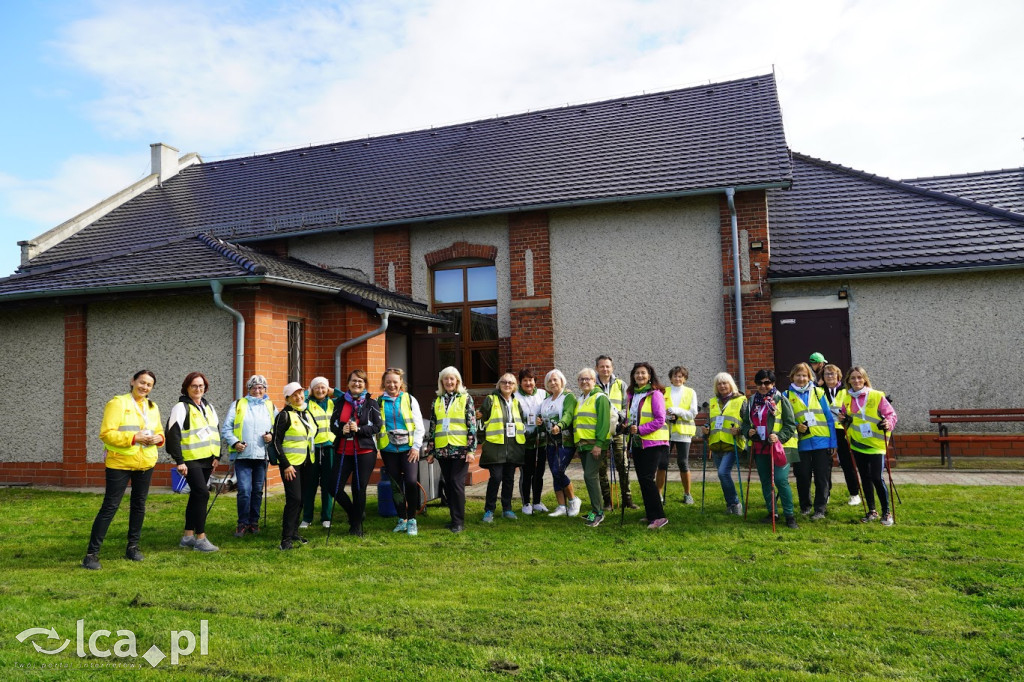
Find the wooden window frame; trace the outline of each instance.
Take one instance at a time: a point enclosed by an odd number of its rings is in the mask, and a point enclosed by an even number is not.
[[[460,258],[436,264],[430,268],[430,297],[433,312],[441,314],[446,310],[462,310],[462,329],[447,329],[460,335],[453,342],[456,358],[462,357],[459,369],[466,387],[474,389],[493,388],[493,383],[471,383],[473,375],[473,351],[494,350],[500,364],[500,347],[498,334],[493,340],[476,341],[471,338],[472,308],[493,307],[497,313],[498,306],[497,299],[469,300],[468,270],[477,267],[495,267],[495,261],[483,258]],[[462,270],[463,301],[459,303],[436,303],[434,290],[435,272],[448,270]],[[448,343],[441,341],[440,350],[452,350]],[[497,273],[495,269],[495,283],[497,286]],[[496,373],[500,376],[500,368]]]

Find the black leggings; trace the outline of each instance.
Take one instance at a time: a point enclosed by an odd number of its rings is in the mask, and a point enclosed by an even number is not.
[[[448,502],[451,520],[452,524],[460,527],[464,525],[465,515],[465,484],[469,466],[466,460],[447,457],[445,458],[437,458],[442,471],[444,485]]]
[[[659,463],[663,457],[667,458],[668,445],[660,445],[647,448],[633,448],[632,454],[648,522],[652,522],[665,516],[660,494],[655,481],[655,476]]]
[[[884,465],[884,455],[863,453],[854,449],[853,452],[861,479],[863,491],[869,510],[875,510],[875,492],[877,491],[882,510],[883,517],[889,510],[889,500],[888,491],[883,479]]]
[[[154,468],[143,470],[128,470],[112,469],[108,467],[105,471],[106,483],[104,498],[99,511],[94,521],[87,550],[88,555],[98,553],[111,523],[118,509],[129,482],[131,483],[130,509],[127,542],[128,546],[138,546],[145,515],[146,501]]]
[[[520,493],[524,505],[540,503],[543,490],[543,483],[546,460],[546,447],[542,446],[526,447],[522,473],[520,479]]]
[[[335,488],[334,495],[336,502],[342,506],[348,516],[349,524],[354,528],[361,527],[365,511],[367,486],[377,458],[376,451],[364,454],[340,456],[336,454],[336,459],[332,473]],[[352,497],[347,496],[344,487],[351,476],[352,478]]]
[[[396,505],[396,511],[399,517],[404,520],[414,519],[419,508],[419,501],[420,491],[418,481],[418,462],[408,462],[409,450],[400,453],[392,452],[382,452],[381,455],[388,473],[393,480],[392,485],[403,484],[403,489],[405,500],[404,505]]]
[[[843,433],[837,430],[837,441],[838,459],[844,475],[844,478],[850,497],[859,494],[859,483],[857,473],[855,472],[849,445]]]
[[[187,470],[186,477],[190,490],[185,512],[185,531],[194,531],[196,535],[204,534],[208,503],[210,498],[209,481],[212,474],[212,460],[207,459],[186,461]]]

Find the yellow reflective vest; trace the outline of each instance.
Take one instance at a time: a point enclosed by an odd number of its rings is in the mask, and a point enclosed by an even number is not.
[[[747,398],[742,395],[736,396],[727,401],[723,409],[716,394],[709,402],[709,419],[708,423],[710,428],[709,445],[714,451],[732,450],[733,443],[739,449],[744,449],[747,440],[741,434],[734,437],[727,429],[742,428],[742,416],[741,412],[742,406],[746,404]],[[720,443],[730,447],[714,449],[713,447]]]
[[[847,432],[851,442],[851,447],[858,451],[870,454],[886,454],[885,437],[879,425],[884,421],[879,414],[879,405],[885,396],[884,392],[868,388],[868,394],[862,411],[852,412],[853,398],[848,392],[843,397],[843,410],[853,418]]]
[[[109,401],[105,407],[100,437],[106,448],[106,468],[122,470],[144,470],[152,468],[156,465],[158,455],[157,446],[144,446],[131,444],[132,440],[139,431],[147,428],[159,435],[164,434],[163,425],[157,405],[148,399],[136,402],[132,393],[116,396]]]
[[[826,416],[821,407],[821,400],[826,393],[821,387],[812,386],[807,393],[809,403],[805,404],[794,389],[786,389],[786,395],[793,409],[794,415],[798,423],[809,424],[813,418],[814,425],[809,427],[807,432],[798,435],[799,440],[816,437],[831,438],[831,433]]]
[[[485,438],[487,442],[501,445],[505,443],[505,419],[502,405],[503,399],[498,395],[492,395],[490,414],[485,425]],[[522,420],[520,404],[517,399],[513,396],[510,409],[513,421],[515,425],[515,441],[520,444],[525,444],[525,425]]]
[[[217,420],[208,418],[206,409],[201,409],[189,400],[184,403],[188,412],[189,429],[182,430],[180,444],[182,459],[188,461],[221,456],[220,439]],[[209,415],[215,416],[211,406],[206,405],[210,410]]]
[[[652,397],[649,395],[640,401],[640,409],[639,420],[636,422],[638,426],[642,426],[654,420],[652,405]],[[654,432],[641,436],[641,440],[648,441],[669,441],[670,437],[670,431],[667,422]],[[627,406],[627,413],[630,423],[634,423],[634,416],[631,412],[632,406],[631,404]]]
[[[330,430],[329,421],[334,409],[335,405],[331,398],[327,398],[327,407],[326,412],[314,399],[310,398],[307,402],[309,413],[314,417],[317,427],[317,432],[313,442],[316,446],[334,443],[335,438],[335,434]]]
[[[237,441],[242,441],[243,426],[243,422],[247,414],[247,410],[248,402],[247,398],[244,397],[236,401],[236,408],[235,412],[233,433]],[[274,404],[268,399],[263,402],[267,409],[271,426],[273,425],[275,416],[274,411]]]
[[[410,393],[404,392],[399,395],[398,403],[399,410],[404,423],[401,427],[408,431],[409,444],[410,448],[414,444],[415,424],[415,420],[412,411]],[[383,451],[390,443],[390,439],[388,433],[383,396],[377,399],[381,409],[382,424],[377,436],[378,450]]]
[[[666,407],[672,407],[684,410],[690,410],[696,398],[695,391],[691,388],[684,385],[681,398],[681,402],[679,405],[672,403],[672,386],[664,388],[664,395]],[[680,418],[676,418],[669,426],[670,433],[686,436],[692,436],[696,434],[696,423],[692,420],[685,421]]]
[[[435,447],[442,448],[449,446],[460,447],[468,447],[468,425],[465,418],[467,399],[467,394],[461,392],[456,394],[446,410],[444,404],[443,396],[437,396],[434,402],[434,431]],[[448,431],[444,430],[444,419],[448,419]]]
[[[317,430],[316,424],[311,414],[307,411],[300,412],[293,409],[285,409],[290,419],[289,426],[284,435],[282,443],[283,456],[291,466],[301,465],[308,457],[311,462],[315,462],[315,454],[314,441]],[[303,414],[308,415],[305,419],[301,418]]]

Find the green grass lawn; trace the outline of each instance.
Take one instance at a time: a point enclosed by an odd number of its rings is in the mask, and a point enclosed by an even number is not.
[[[177,548],[186,498],[168,494],[151,495],[142,545],[147,560],[137,564],[122,559],[127,520],[127,496],[101,551],[101,572],[78,568],[101,496],[92,494],[0,489],[0,614],[0,667],[6,679],[138,678],[139,674],[197,679],[516,679],[520,680],[647,679],[1007,680],[1024,678],[1024,489],[905,486],[894,528],[856,523],[858,511],[834,501],[827,520],[772,534],[769,526],[724,515],[720,488],[709,481],[707,514],[681,504],[678,482],[671,489],[668,527],[653,533],[639,524],[640,510],[590,530],[578,519],[540,517],[481,524],[482,501],[469,501],[467,531],[457,537],[443,529],[448,512],[432,506],[421,520],[421,536],[392,535],[393,520],[377,518],[372,502],[364,539],[338,532],[325,547],[323,528],[310,528],[310,545],[288,552],[277,551],[283,497],[270,499],[271,530],[261,537],[233,538],[234,498],[223,498],[215,508],[207,531],[222,550],[209,556]],[[171,630],[199,632],[201,619],[209,623],[209,650],[151,668],[143,659],[78,658],[74,643],[55,657],[37,653],[31,643],[57,648],[42,635],[20,643],[15,635],[30,627],[56,628],[61,638],[73,638],[77,619],[84,619],[85,637],[97,629],[133,631],[140,656],[153,644],[168,654]],[[82,668],[111,660],[137,663],[136,671]],[[71,667],[39,670],[41,664]],[[751,517],[765,514],[757,503]],[[100,643],[112,648],[116,635]]]

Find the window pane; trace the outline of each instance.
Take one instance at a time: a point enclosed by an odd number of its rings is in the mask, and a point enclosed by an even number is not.
[[[457,362],[455,348],[442,348],[439,349],[439,362],[442,369],[450,366],[454,366],[461,371],[459,367],[461,363]]]
[[[434,303],[456,303],[464,301],[463,282],[463,272],[460,268],[453,270],[440,270],[434,271]]]
[[[494,266],[477,267],[467,268],[467,273],[468,295],[466,300],[476,301],[491,300],[497,300],[496,267]]]
[[[481,384],[492,386],[497,382],[499,376],[498,363],[498,353],[497,349],[472,350],[472,382],[474,385]]]
[[[451,324],[446,331],[456,333],[461,335],[463,332],[462,324],[463,314],[463,308],[457,309],[444,309],[436,311],[438,314],[451,320]]]
[[[478,307],[471,309],[471,317],[470,340],[475,341],[498,340],[498,332],[497,311],[496,307]]]

